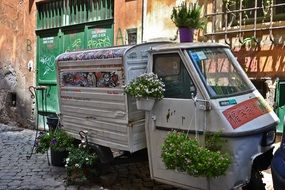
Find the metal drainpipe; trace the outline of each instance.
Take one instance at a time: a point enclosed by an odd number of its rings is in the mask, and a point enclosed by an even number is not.
[[[257,4],[257,0],[255,0],[255,5],[254,20],[254,40],[258,45],[259,42],[256,35],[256,31],[257,19],[257,6],[258,8]]]
[[[142,30],[141,33],[141,43],[145,42],[144,41],[143,39],[144,35],[144,25],[145,13],[146,15],[145,10],[147,10],[147,6],[146,8],[147,4],[147,0],[142,0],[142,21],[141,25],[142,23],[141,30]]]
[[[216,16],[215,14],[212,18],[212,36],[211,41],[214,42],[214,38],[216,23],[215,24],[216,21]],[[216,11],[216,2],[215,0],[212,6],[212,12],[215,13]]]
[[[242,0],[240,0],[239,15],[239,43],[242,44],[243,44],[243,40],[241,40],[242,38],[241,33],[242,35],[242,29],[241,31],[242,23]]]
[[[273,18],[273,1],[271,1],[270,14],[270,25],[269,29],[270,31],[270,35],[269,36],[272,43],[274,44],[275,41],[274,38],[272,30]]]

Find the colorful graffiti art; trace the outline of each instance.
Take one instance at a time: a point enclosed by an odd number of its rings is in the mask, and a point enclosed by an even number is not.
[[[81,87],[99,87],[112,88],[116,87],[120,85],[119,80],[118,74],[115,72],[69,72],[67,73],[62,73],[61,76],[61,86],[69,86],[76,87],[74,86]]]

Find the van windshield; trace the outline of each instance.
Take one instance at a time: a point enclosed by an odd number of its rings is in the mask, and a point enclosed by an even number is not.
[[[204,48],[200,48],[190,49],[187,51],[191,59],[194,64],[196,69],[200,76],[211,98],[217,98],[231,96],[248,92],[253,90],[253,86],[251,82],[247,79],[238,63],[228,48],[213,47],[209,48]]]

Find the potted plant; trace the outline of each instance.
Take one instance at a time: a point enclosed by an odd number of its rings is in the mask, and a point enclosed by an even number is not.
[[[50,148],[51,152],[51,161],[52,165],[57,166],[64,166],[65,164],[65,158],[66,158],[68,154],[68,150],[73,147],[74,141],[74,139],[64,131],[61,129],[57,129],[52,131],[41,133],[37,139],[35,149],[37,153],[44,153],[48,151]]]
[[[95,165],[97,158],[97,156],[87,144],[87,143],[82,141],[79,145],[78,147],[74,147],[70,149],[68,156],[66,159],[66,164],[65,166],[67,170],[67,180],[69,184],[82,184],[92,180],[92,177],[96,175],[96,170],[94,170]]]
[[[172,12],[171,19],[178,28],[180,36],[180,41],[183,42],[193,42],[193,34],[195,29],[203,29],[206,23],[204,19],[200,17],[202,12],[202,7],[196,3],[188,3],[184,1],[185,2],[182,2],[180,6],[172,8]]]
[[[165,90],[165,86],[161,79],[159,79],[157,75],[151,72],[152,73],[146,73],[141,75],[133,80],[126,86],[124,88],[125,93],[136,98],[136,101],[137,109],[141,110],[145,110],[147,111],[151,110],[155,102],[155,100],[160,100],[164,97],[163,93]]]
[[[162,150],[161,155],[163,161],[167,169],[178,170],[176,171],[185,172],[191,176],[200,177],[216,177],[224,174],[231,164],[231,158],[229,154],[222,152],[218,150],[210,150],[207,146],[205,147],[201,146],[196,139],[189,138],[187,134],[180,132],[173,131],[168,134],[162,146]],[[213,146],[212,141],[209,146],[217,148],[217,146]],[[212,140],[217,138],[214,136]],[[209,138],[208,141],[209,144]]]

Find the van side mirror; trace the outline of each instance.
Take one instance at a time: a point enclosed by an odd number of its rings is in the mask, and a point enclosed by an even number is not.
[[[191,98],[194,102],[194,106],[202,110],[206,111],[211,110],[211,105],[209,101],[207,100],[202,99],[198,99],[194,94],[195,93],[191,93]]]

